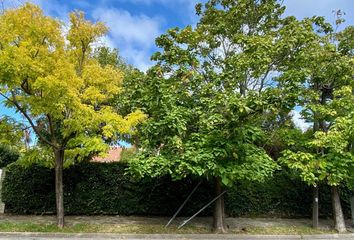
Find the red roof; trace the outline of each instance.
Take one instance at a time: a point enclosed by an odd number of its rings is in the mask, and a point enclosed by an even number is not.
[[[106,156],[104,157],[97,157],[99,156],[93,157],[92,161],[97,162],[112,162],[119,161],[121,156],[121,151],[122,153],[123,148],[119,147],[114,147],[110,148]]]

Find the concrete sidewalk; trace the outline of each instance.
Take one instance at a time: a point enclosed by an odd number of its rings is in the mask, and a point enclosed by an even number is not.
[[[224,234],[104,234],[100,233],[84,234],[53,233],[0,233],[0,239],[7,239],[11,240],[16,239],[27,239],[36,240],[34,239],[42,240],[59,239],[64,240],[68,239],[87,240],[91,239],[104,240],[122,239],[129,240],[155,239],[162,240],[183,240],[203,240],[201,239],[210,240],[218,240],[222,239],[233,240],[256,240],[260,239],[273,240],[288,240],[303,239],[308,240],[312,239],[317,240],[337,239],[352,240],[354,239],[354,234],[332,234],[310,235],[246,235]]]

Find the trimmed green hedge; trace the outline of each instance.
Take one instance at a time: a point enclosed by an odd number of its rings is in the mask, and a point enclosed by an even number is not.
[[[18,160],[19,156],[19,152],[13,148],[9,146],[5,145],[0,145],[0,168],[6,167],[9,164],[14,162]]]
[[[179,181],[173,181],[167,176],[156,179],[146,178],[138,181],[125,174],[126,165],[119,163],[84,163],[64,170],[64,198],[66,214],[77,215],[108,214],[131,215],[152,215],[171,216],[199,181],[195,179],[186,179]],[[226,212],[230,216],[254,216],[265,215],[293,217],[309,217],[311,213],[311,190],[290,174],[284,171],[276,173],[273,178],[264,183],[243,183],[229,189],[225,197]],[[24,168],[16,164],[12,164],[8,166],[2,190],[2,196],[5,203],[7,212],[12,213],[50,214],[55,212],[54,179],[54,171],[35,165],[28,168]],[[213,198],[213,188],[211,184],[204,181],[182,211],[181,215],[190,216],[202,207]],[[324,188],[320,197],[320,211],[323,216],[329,216],[331,212],[329,190]],[[344,211],[349,214],[348,201],[344,201]],[[210,206],[202,215],[210,215],[212,210]],[[344,200],[348,199],[348,194],[344,194]]]
[[[64,171],[64,201],[66,214],[85,214],[89,215],[93,214],[150,215],[170,215],[178,208],[180,203],[177,199],[183,200],[189,193],[196,183],[195,181],[188,179],[174,183],[168,176],[157,179],[144,179],[137,181],[125,174],[126,165],[117,163],[84,163],[65,170]],[[36,214],[51,213],[55,213],[54,171],[41,167],[35,165],[28,168],[24,168],[16,164],[8,166],[3,184],[2,193],[3,200],[6,205],[6,211],[10,213],[32,213]],[[207,184],[203,184],[199,189],[191,200],[191,204],[193,208],[186,208],[182,214],[189,215],[195,210],[202,207],[213,195],[209,193]]]

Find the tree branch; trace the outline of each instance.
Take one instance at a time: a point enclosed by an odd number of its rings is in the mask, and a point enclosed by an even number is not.
[[[26,94],[31,95],[32,95],[31,91],[30,91],[28,82],[28,78],[27,78],[23,80],[21,84],[21,88]]]
[[[12,92],[11,91],[12,97],[12,99],[11,99],[4,94],[0,92],[0,95],[15,105],[15,106],[22,114],[27,120],[34,131],[39,138],[47,144],[57,149],[59,147],[54,144],[46,139],[39,131],[37,127],[33,122],[30,116],[29,115],[19,103],[17,102],[15,94]]]
[[[53,126],[52,120],[50,115],[48,114],[46,114],[46,116],[48,120],[48,127],[51,135],[51,139],[52,141],[55,145],[57,144],[57,140],[56,140],[54,131]]]
[[[265,74],[264,74],[263,78],[259,79],[261,80],[260,83],[259,93],[261,93],[262,89],[263,91],[264,83],[265,79],[267,78],[269,74],[272,67],[272,65],[271,63],[268,67],[268,68]]]

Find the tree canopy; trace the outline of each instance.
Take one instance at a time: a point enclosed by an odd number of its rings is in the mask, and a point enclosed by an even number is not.
[[[280,114],[287,115],[296,105],[299,86],[303,83],[308,73],[303,67],[309,59],[308,53],[319,43],[318,31],[326,31],[328,27],[321,17],[307,18],[300,21],[292,17],[282,17],[285,8],[275,0],[259,1],[243,0],[239,1],[208,1],[205,5],[197,4],[196,9],[200,19],[196,27],[174,28],[157,38],[156,43],[163,50],[153,55],[153,60],[157,61],[156,65],[149,70],[146,78],[140,86],[143,96],[138,106],[146,110],[150,118],[142,127],[140,140],[143,151],[137,161],[131,161],[131,170],[139,175],[149,175],[170,174],[177,179],[191,175],[221,181],[223,185],[231,185],[240,180],[262,181],[273,173],[278,167],[277,163],[269,156],[264,147],[268,141],[265,132],[269,126],[269,121],[277,118]]]
[[[281,160],[287,166],[297,171],[304,182],[317,188],[321,184],[327,184],[332,186],[332,197],[335,199],[333,208],[335,217],[340,216],[336,221],[336,229],[340,231],[345,231],[345,226],[342,211],[340,207],[338,191],[337,186],[344,184],[352,179],[354,162],[352,146],[354,138],[352,134],[353,95],[354,73],[352,52],[353,46],[349,39],[352,33],[351,26],[340,32],[334,31],[338,26],[329,28],[324,34],[319,35],[319,44],[308,53],[309,60],[304,68],[307,72],[307,76],[299,87],[298,98],[298,103],[302,110],[302,114],[305,119],[313,124],[313,128],[305,141],[300,142],[301,147],[297,149],[288,149],[284,151]],[[335,23],[340,24],[343,20],[339,17]]]
[[[107,102],[119,93],[123,75],[119,70],[108,65],[102,67],[92,54],[93,49],[92,44],[107,32],[107,27],[101,22],[93,23],[85,19],[83,12],[74,12],[70,14],[70,25],[67,34],[62,31],[62,23],[50,17],[44,15],[41,9],[37,6],[28,3],[16,9],[8,9],[0,15],[0,89],[0,93],[8,107],[16,109],[29,123],[41,143],[52,150],[52,156],[55,160],[56,176],[56,181],[60,185],[62,168],[64,160],[76,161],[91,154],[104,152],[108,146],[105,141],[107,138],[113,139],[121,133],[129,133],[133,131],[135,126],[145,118],[144,114],[138,110],[125,116],[119,115]],[[57,206],[62,205],[62,186],[57,186]],[[57,211],[60,215],[58,225],[63,227],[63,206]]]

